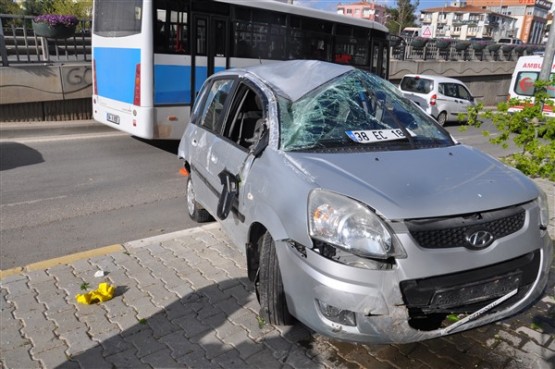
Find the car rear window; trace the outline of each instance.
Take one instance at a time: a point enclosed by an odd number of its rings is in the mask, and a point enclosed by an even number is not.
[[[418,93],[422,93],[426,94],[432,91],[433,87],[433,80],[416,77],[404,77],[401,82],[401,90],[405,91]]]

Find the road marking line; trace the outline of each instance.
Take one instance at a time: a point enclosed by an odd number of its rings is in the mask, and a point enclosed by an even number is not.
[[[30,143],[40,143],[53,142],[75,140],[79,140],[101,138],[119,137],[124,136],[130,136],[126,133],[117,131],[115,132],[102,133],[90,134],[73,134],[58,136],[42,137],[38,137],[6,138],[0,139],[0,143],[14,142],[23,144]]]
[[[61,195],[61,196],[39,199],[13,203],[4,204],[0,204],[0,208],[5,207],[9,207],[22,205],[26,205],[33,204],[45,201],[57,200],[62,199],[68,197],[65,195]]]
[[[215,229],[220,229],[219,222],[214,222],[205,225],[155,236],[134,241],[126,242],[122,244],[116,244],[95,249],[76,253],[60,257],[29,264],[22,267],[16,267],[4,270],[0,270],[0,280],[15,275],[32,271],[48,269],[58,265],[66,265],[79,260],[100,256],[104,256],[112,253],[123,252],[129,249],[135,248],[139,248],[173,239],[182,237],[205,231],[209,231]]]
[[[116,244],[108,246],[76,253],[56,258],[51,259],[29,264],[25,266],[13,268],[5,270],[0,270],[0,280],[10,276],[25,272],[48,269],[58,265],[67,264],[83,259],[86,259],[99,256],[104,256],[113,253],[126,251],[122,244]]]

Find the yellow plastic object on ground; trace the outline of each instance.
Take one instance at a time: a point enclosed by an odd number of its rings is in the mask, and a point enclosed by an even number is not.
[[[92,304],[98,302],[104,302],[109,300],[113,298],[116,289],[115,286],[109,284],[104,282],[105,283],[100,283],[97,289],[83,294],[77,294],[76,299],[78,303],[87,304]]]

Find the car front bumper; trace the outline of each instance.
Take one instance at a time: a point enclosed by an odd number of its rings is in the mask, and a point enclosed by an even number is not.
[[[451,330],[444,326],[431,330],[415,329],[409,322],[411,315],[408,306],[406,292],[402,286],[404,281],[437,279],[438,283],[459,278],[456,273],[446,273],[443,266],[437,267],[440,258],[430,262],[425,269],[430,278],[425,278],[421,275],[414,278],[410,268],[404,268],[407,259],[388,270],[369,270],[343,265],[325,258],[314,252],[307,249],[303,256],[289,241],[277,241],[276,245],[289,309],[294,316],[310,328],[324,335],[340,340],[370,343],[404,343],[424,340],[466,330],[505,318],[520,312],[541,297],[546,286],[550,267],[553,259],[552,242],[546,232],[541,239],[541,246],[511,260],[536,259],[527,269],[534,269],[531,283],[524,288],[520,288],[517,294],[495,308]],[[326,318],[322,312],[318,300],[341,310],[353,312],[356,318],[356,325],[339,324]],[[503,258],[497,263],[483,266],[479,268],[459,271],[460,279],[476,270],[501,270],[501,274],[510,272],[502,269],[511,268],[513,264]],[[493,255],[478,258],[488,260],[498,257],[503,250],[491,251]],[[468,250],[459,250],[461,256],[452,251],[448,258],[464,257]],[[455,287],[467,288],[463,280],[454,284]],[[507,242],[518,242],[522,235]],[[453,290],[452,286],[446,286],[446,290]],[[483,278],[491,280],[491,276]]]

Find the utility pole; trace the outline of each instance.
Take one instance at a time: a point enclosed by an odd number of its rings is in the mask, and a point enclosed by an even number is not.
[[[544,55],[543,62],[539,77],[539,80],[546,81],[550,79],[551,70],[554,63],[555,45],[555,22],[552,21],[549,32],[549,35]],[[555,11],[553,15],[555,16]]]

